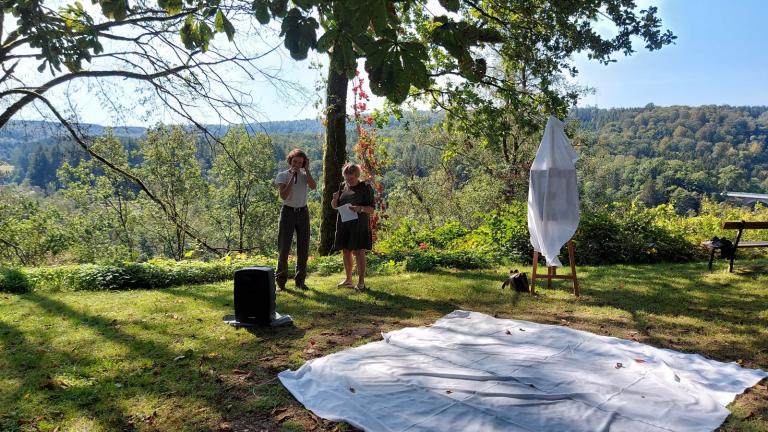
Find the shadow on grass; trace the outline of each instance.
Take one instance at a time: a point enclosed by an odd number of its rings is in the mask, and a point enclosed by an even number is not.
[[[134,396],[155,395],[160,401],[175,393],[186,399],[198,399],[199,403],[204,404],[208,412],[216,412],[224,419],[228,414],[222,407],[222,401],[231,396],[220,388],[209,394],[195,390],[208,387],[218,387],[217,378],[201,370],[203,358],[188,352],[182,359],[179,352],[171,350],[162,344],[146,339],[138,338],[119,329],[112,320],[76,310],[65,303],[36,293],[24,294],[23,299],[33,303],[46,313],[71,322],[73,327],[84,326],[91,329],[100,336],[125,348],[131,360],[144,359],[152,366],[140,371],[125,371],[113,366],[108,375],[88,386],[70,385],[51,379],[50,374],[57,372],[58,364],[64,364],[71,370],[83,371],[103,361],[90,355],[75,355],[69,352],[33,345],[19,329],[0,321],[0,336],[5,346],[12,346],[15,354],[4,359],[12,368],[16,377],[22,381],[18,392],[35,392],[35,397],[48,400],[41,405],[55,407],[53,412],[49,413],[52,417],[63,416],[62,409],[69,409],[75,412],[85,412],[88,418],[96,420],[109,430],[134,430],[135,413],[127,412],[125,405],[120,403]],[[243,382],[240,389],[236,383],[227,387],[230,392],[248,391],[251,386]],[[9,400],[22,400],[24,394],[11,395]],[[144,326],[148,336],[152,334],[152,327]],[[154,377],[149,382],[137,374]]]
[[[768,339],[763,331],[764,319],[761,315],[768,307],[768,296],[756,290],[749,290],[749,283],[754,281],[756,288],[764,274],[755,275],[747,274],[725,276],[696,269],[689,271],[679,267],[674,271],[652,266],[623,266],[592,275],[589,282],[596,288],[588,290],[582,300],[586,306],[607,306],[626,311],[631,317],[635,330],[648,337],[648,341],[654,345],[685,351],[695,351],[718,360],[731,361],[746,358],[756,361],[753,365],[765,368],[768,364]],[[735,346],[728,341],[705,336],[707,332],[721,332],[734,338],[744,340],[743,344]],[[679,343],[681,338],[690,339],[688,344]]]

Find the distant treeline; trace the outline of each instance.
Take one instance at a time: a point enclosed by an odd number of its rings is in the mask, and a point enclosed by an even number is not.
[[[586,205],[600,205],[633,200],[649,207],[671,202],[679,213],[697,213],[703,196],[721,201],[720,193],[727,190],[768,192],[768,107],[688,106],[658,107],[650,104],[642,108],[611,109],[579,108],[572,110],[569,118],[577,124],[573,140],[582,157],[579,166],[582,200]],[[0,163],[14,166],[0,181],[31,185],[50,191],[60,187],[55,171],[65,162],[83,158],[84,154],[75,148],[58,125],[42,122],[12,122],[0,131]],[[418,162],[436,150],[417,146],[425,127],[438,125],[444,118],[442,114],[421,112],[390,123],[380,134],[392,160],[385,182],[394,183],[404,176],[426,176],[433,167]],[[316,120],[265,122],[250,130],[269,133],[273,145],[275,158],[281,160],[289,148],[298,147],[307,149],[311,159],[319,160],[322,155],[322,124]],[[144,128],[115,128],[114,133],[130,151],[145,134]],[[197,154],[204,168],[210,167],[211,153],[209,144],[200,142]],[[97,125],[83,125],[90,135],[100,135],[105,129]],[[349,133],[349,148],[351,152],[355,137]],[[213,128],[223,134],[224,128]]]
[[[649,207],[671,202],[680,213],[698,212],[702,197],[707,196],[721,201],[720,193],[724,191],[768,192],[768,107],[687,106],[658,107],[649,105],[643,108],[605,110],[589,108],[580,108],[573,111],[571,116],[579,122],[579,140],[583,159],[580,172],[584,198],[593,202],[625,201],[634,198]]]

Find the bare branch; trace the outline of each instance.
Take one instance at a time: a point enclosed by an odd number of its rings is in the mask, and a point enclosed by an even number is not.
[[[220,249],[210,245],[196,234],[192,228],[184,222],[179,220],[176,214],[161,200],[152,192],[142,180],[124,169],[111,162],[94,151],[87,145],[76,131],[72,124],[64,118],[48,99],[43,96],[27,90],[16,89],[8,92],[15,93],[25,94],[43,102],[54,115],[57,119],[67,130],[76,143],[92,157],[130,181],[137,185],[150,199],[158,205],[166,216],[178,227],[185,233],[197,241],[208,250],[220,256]]]

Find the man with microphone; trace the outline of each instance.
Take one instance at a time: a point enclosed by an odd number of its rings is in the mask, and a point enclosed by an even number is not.
[[[309,160],[305,152],[300,149],[293,149],[286,157],[289,169],[278,173],[275,180],[283,203],[280,215],[278,234],[278,248],[279,252],[278,263],[275,279],[278,289],[284,289],[288,278],[287,273],[287,264],[294,233],[296,233],[297,249],[297,260],[294,280],[297,288],[308,289],[305,283],[310,237],[309,213],[307,207],[307,198],[308,188],[316,189],[316,182],[311,175],[309,167]]]

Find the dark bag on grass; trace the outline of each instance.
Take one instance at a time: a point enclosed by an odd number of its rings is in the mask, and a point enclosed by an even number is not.
[[[720,257],[726,259],[731,259],[735,251],[733,243],[727,239],[723,238],[713,237],[711,243],[715,248],[720,248]]]
[[[513,283],[515,291],[520,292],[529,292],[529,284],[528,279],[526,273],[521,273],[517,272],[513,277]]]
[[[529,285],[527,277],[525,273],[521,273],[516,269],[511,271],[509,277],[502,286],[503,290],[505,286],[510,285],[517,292],[529,292]]]

